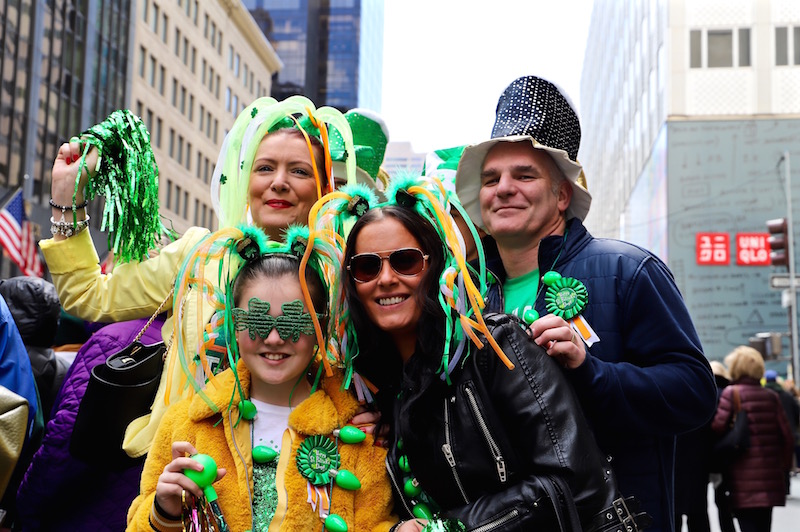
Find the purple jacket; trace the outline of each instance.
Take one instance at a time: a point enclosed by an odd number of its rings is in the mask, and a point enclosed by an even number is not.
[[[44,439],[26,473],[17,495],[17,504],[21,529],[27,531],[39,530],[62,531],[116,531],[125,529],[127,509],[138,493],[140,476],[143,463],[120,472],[108,472],[72,457],[69,452],[70,441],[80,402],[84,395],[92,368],[101,363],[109,356],[132,342],[147,320],[142,319],[111,324],[94,333],[78,352],[55,401],[52,417],[46,427]],[[147,346],[161,341],[161,320],[155,320],[140,341]]]

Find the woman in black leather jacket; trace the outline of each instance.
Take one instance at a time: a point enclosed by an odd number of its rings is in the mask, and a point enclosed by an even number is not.
[[[574,393],[555,361],[530,339],[517,319],[503,314],[485,317],[490,332],[514,367],[510,371],[488,344],[480,350],[468,343],[470,351],[448,373],[442,371],[446,318],[439,299],[439,281],[449,250],[429,221],[410,208],[391,205],[371,209],[360,218],[349,234],[344,260],[345,289],[359,348],[354,367],[380,390],[375,397],[385,423],[389,425],[391,447],[386,461],[400,514],[421,520],[432,515],[462,522],[468,531],[577,530],[640,530],[646,517],[636,514],[635,503],[619,495],[611,467],[598,449]],[[569,498],[574,499],[576,512],[570,512]]]

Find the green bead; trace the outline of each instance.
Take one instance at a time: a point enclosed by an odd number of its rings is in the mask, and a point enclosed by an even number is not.
[[[199,471],[192,469],[184,469],[184,474],[191,480],[201,488],[204,488],[211,485],[216,480],[217,474],[217,466],[213,458],[206,454],[196,454],[190,458],[203,465],[203,469]]]
[[[396,445],[398,450],[402,450],[403,448],[403,442],[402,438],[398,439],[398,440]]]
[[[347,470],[331,470],[332,477],[334,476],[336,485],[346,490],[353,491],[357,490],[361,488],[361,482],[353,473]]]
[[[544,274],[542,281],[546,286],[552,286],[556,282],[562,278],[561,274],[555,271],[549,271]]]
[[[407,456],[404,455],[399,458],[399,466],[402,471],[407,473],[411,471]]]
[[[347,532],[348,528],[346,523],[344,519],[340,516],[336,514],[329,514],[327,518],[324,521],[324,527],[328,530],[332,532]]]
[[[523,321],[529,325],[536,321],[540,317],[538,312],[534,309],[529,309],[524,311],[522,317]]]
[[[433,519],[433,514],[430,508],[427,504],[423,502],[419,502],[413,507],[412,512],[414,516],[420,519]]]
[[[250,400],[244,399],[239,403],[238,408],[243,419],[247,420],[251,420],[255,418],[257,414],[257,408]]]
[[[404,493],[409,497],[413,498],[418,496],[422,491],[422,490],[417,481],[416,478],[411,478],[406,480],[404,484]]]
[[[255,463],[262,464],[271,462],[278,456],[278,452],[274,449],[270,447],[262,445],[260,445],[253,448],[252,455],[253,459]]]
[[[353,444],[360,443],[365,440],[366,434],[355,426],[347,425],[333,432],[338,436],[341,441],[346,444]]]

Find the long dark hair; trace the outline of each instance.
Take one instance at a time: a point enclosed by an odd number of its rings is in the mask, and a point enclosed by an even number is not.
[[[376,399],[382,414],[382,422],[391,425],[393,399],[399,389],[403,371],[403,363],[391,337],[375,325],[369,318],[356,292],[355,281],[345,268],[354,254],[356,241],[362,229],[369,224],[387,218],[395,219],[419,242],[423,252],[429,255],[429,262],[415,296],[423,309],[417,327],[417,346],[425,346],[425,349],[418,349],[415,358],[422,357],[424,366],[435,369],[440,362],[444,343],[444,313],[438,301],[439,279],[444,267],[444,244],[429,221],[409,208],[390,205],[370,210],[358,220],[348,236],[343,263],[346,295],[352,324],[357,334],[359,352],[354,361],[355,369],[380,389]]]

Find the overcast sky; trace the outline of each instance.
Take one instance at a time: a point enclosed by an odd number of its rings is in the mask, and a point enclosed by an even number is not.
[[[392,141],[410,141],[416,151],[422,152],[485,140],[490,136],[497,99],[505,87],[518,77],[529,74],[540,75],[563,87],[575,104],[579,105],[580,78],[592,0],[403,0],[386,0],[382,109]]]

